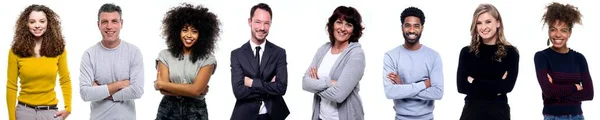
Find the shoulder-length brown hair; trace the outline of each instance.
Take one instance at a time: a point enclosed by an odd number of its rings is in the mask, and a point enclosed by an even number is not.
[[[506,51],[506,47],[512,46],[511,45],[506,39],[503,31],[504,29],[501,15],[500,14],[496,7],[490,4],[480,4],[475,11],[473,15],[473,18],[470,31],[471,33],[471,42],[469,48],[470,48],[470,52],[474,52],[476,56],[479,52],[479,46],[481,43],[481,39],[482,39],[478,34],[476,27],[477,20],[480,15],[485,13],[489,13],[498,21],[500,25],[501,26],[497,28],[496,36],[498,36],[498,40],[496,40],[496,43],[498,47],[497,51],[495,52],[496,56],[495,59],[501,61],[502,58],[506,56],[507,52]]]
[[[45,32],[42,36],[42,43],[40,51],[40,56],[55,57],[62,54],[65,46],[63,37],[61,32],[60,21],[59,17],[53,10],[43,5],[34,4],[27,7],[20,15],[16,22],[15,29],[15,33],[11,49],[14,53],[20,57],[29,57],[34,55],[34,45],[35,47],[34,38],[35,37],[29,30],[28,25],[28,21],[30,13],[34,11],[40,11],[45,13],[48,21],[47,27]]]

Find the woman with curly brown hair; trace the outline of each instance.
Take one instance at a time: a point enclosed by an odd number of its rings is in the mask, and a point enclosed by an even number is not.
[[[504,35],[502,19],[498,10],[492,4],[482,4],[474,11],[471,27],[471,45],[463,47],[460,53],[457,75],[457,88],[459,93],[466,94],[464,106],[460,120],[510,120],[510,108],[507,101],[507,94],[513,90],[518,75],[519,55],[517,48],[511,45],[506,39]]]
[[[220,29],[219,27],[220,23],[216,15],[208,11],[208,8],[183,3],[181,6],[175,7],[168,11],[163,21],[163,35],[166,39],[167,49],[160,52],[157,61],[158,76],[154,88],[160,91],[164,96],[159,106],[156,120],[178,120],[182,119],[191,120],[208,120],[208,114],[205,99],[204,97],[208,91],[208,83],[212,74],[214,73],[216,66],[216,60],[213,55]]]
[[[547,10],[542,19],[549,28],[548,32],[549,38],[547,44],[552,43],[550,47],[535,53],[534,60],[537,78],[542,91],[542,98],[544,102],[543,114],[545,120],[584,120],[583,113],[581,106],[582,101],[593,100],[594,90],[586,59],[582,54],[567,47],[567,43],[572,32],[573,24],[581,24],[581,14],[576,7],[566,4],[566,5],[554,2],[546,7]]]
[[[9,120],[13,120],[17,119],[22,120],[41,119],[45,120],[58,119],[65,119],[70,114],[71,108],[71,82],[67,62],[67,54],[65,48],[64,40],[61,31],[59,16],[49,8],[43,5],[37,5],[33,4],[26,8],[20,15],[16,23],[16,30],[12,45],[8,56],[7,85],[6,96]],[[60,76],[59,82],[62,90],[65,110],[58,111],[57,105],[58,103],[54,89],[56,85],[56,79],[57,71]],[[17,91],[19,91],[19,95],[17,97]],[[20,83],[20,88],[17,84]]]

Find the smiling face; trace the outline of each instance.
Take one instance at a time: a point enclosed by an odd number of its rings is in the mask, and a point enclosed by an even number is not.
[[[477,18],[476,27],[477,33],[484,41],[491,40],[495,40],[497,37],[497,31],[500,26],[500,24],[498,20],[492,16],[493,15],[488,12],[486,12],[482,14]]]
[[[186,49],[190,49],[196,42],[199,36],[199,32],[193,27],[189,25],[185,25],[181,30],[180,34],[183,44]]]
[[[251,28],[251,32],[252,38],[253,39],[257,41],[264,41],[268,35],[271,23],[271,16],[269,12],[265,10],[261,9],[256,9],[254,12],[254,16],[253,16],[248,20],[248,24],[249,24]]]
[[[335,39],[336,42],[347,42],[350,38],[354,29],[354,25],[344,20],[338,19],[337,19],[333,25],[333,35]]]
[[[45,32],[47,28],[48,22],[48,20],[45,13],[41,11],[32,11],[29,15],[29,17],[27,21],[27,25],[29,29],[30,32],[37,38],[37,37],[41,37]]]
[[[559,48],[564,48],[568,47],[566,45],[569,38],[571,34],[571,32],[570,28],[566,23],[562,21],[556,20],[553,24],[549,25],[549,29],[548,33],[552,43],[552,47],[554,48],[561,49]]]
[[[414,45],[418,43],[422,33],[423,27],[421,23],[420,18],[413,16],[409,16],[407,17],[406,17],[404,22],[402,26],[403,36],[405,39],[405,43],[412,45]]]
[[[122,25],[122,20],[119,13],[115,11],[116,12],[103,12],[100,14],[100,18],[98,22],[98,26],[101,32],[103,38],[102,40],[106,42],[114,42],[119,40],[119,36]]]

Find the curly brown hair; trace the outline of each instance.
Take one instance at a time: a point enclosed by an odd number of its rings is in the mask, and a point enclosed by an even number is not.
[[[574,6],[569,4],[564,5],[556,2],[554,2],[546,6],[547,11],[543,14],[542,21],[550,27],[556,22],[565,22],[569,28],[569,32],[571,32],[574,24],[576,23],[578,24],[582,24],[581,18],[582,16],[577,7]],[[547,44],[548,46],[550,43],[550,39],[548,39]]]
[[[543,15],[542,20],[547,24],[550,26],[554,23],[559,21],[561,22],[565,22],[568,26],[570,31],[575,23],[579,24],[583,23],[581,21],[582,14],[579,12],[578,8],[572,5],[568,4],[564,5],[556,2],[552,3],[546,7],[547,10],[545,14]]]
[[[481,43],[481,39],[482,39],[478,34],[476,27],[477,20],[480,15],[486,13],[490,13],[493,17],[499,21],[500,26],[497,30],[496,35],[498,36],[498,40],[496,40],[496,43],[498,47],[497,51],[494,53],[496,54],[495,59],[499,61],[501,61],[503,57],[505,57],[507,53],[506,50],[507,47],[511,47],[512,45],[507,41],[503,31],[504,29],[501,15],[500,14],[496,7],[490,4],[480,4],[475,11],[473,15],[473,18],[470,31],[471,31],[471,42],[469,46],[470,50],[470,52],[474,52],[475,55],[478,55],[479,51],[479,47]]]
[[[55,57],[63,53],[65,47],[64,40],[61,32],[60,21],[59,17],[54,11],[47,7],[43,5],[32,4],[25,9],[20,15],[16,23],[15,28],[16,28],[14,37],[11,49],[14,53],[20,57],[30,57],[34,55],[35,37],[29,30],[28,25],[28,21],[30,13],[34,11],[40,11],[45,13],[48,20],[48,24],[45,32],[42,36],[42,43],[40,51],[40,56]]]

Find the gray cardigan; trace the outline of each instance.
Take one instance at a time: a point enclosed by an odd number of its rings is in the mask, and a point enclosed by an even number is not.
[[[315,93],[314,98],[312,120],[319,120],[320,105],[321,97],[337,103],[340,120],[364,120],[364,114],[360,97],[358,93],[359,91],[359,82],[364,74],[365,64],[365,56],[360,44],[353,42],[348,45],[340,55],[333,66],[328,77],[321,77],[318,79],[314,79],[309,76],[309,70],[307,70],[303,78],[303,89],[308,92]],[[331,47],[331,43],[329,42],[319,48],[313,59],[310,67],[318,68],[324,56],[329,50]],[[336,86],[331,84],[331,80],[337,80]]]

